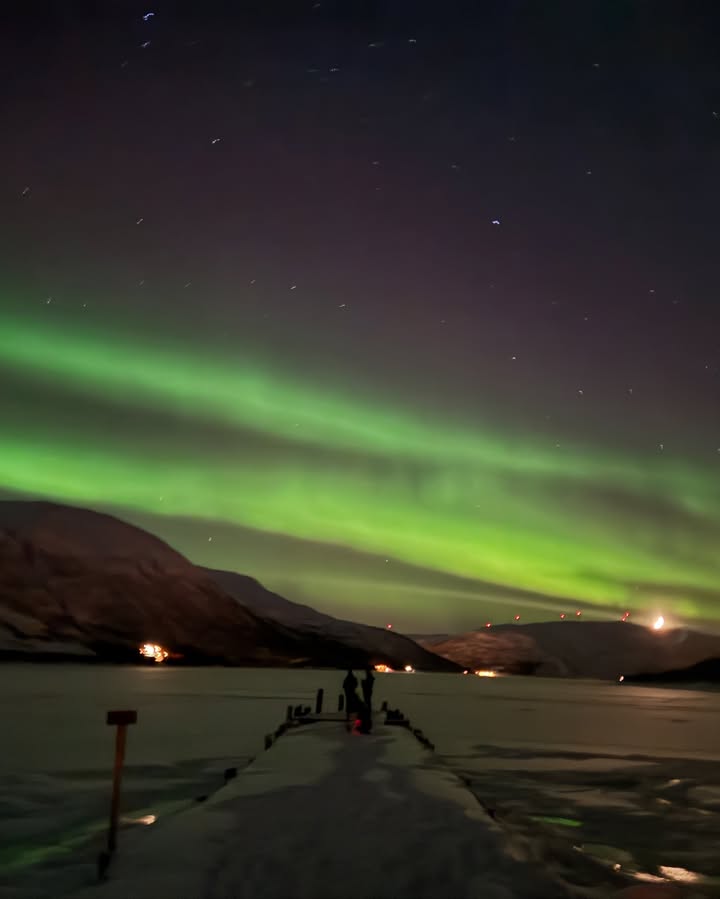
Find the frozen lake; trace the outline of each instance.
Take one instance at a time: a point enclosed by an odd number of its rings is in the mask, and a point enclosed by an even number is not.
[[[435,743],[438,757],[464,778],[478,798],[511,826],[549,840],[559,840],[614,863],[627,863],[626,853],[647,869],[663,865],[713,876],[720,874],[711,848],[720,836],[720,693],[625,686],[584,681],[418,674],[377,675],[375,691],[376,707],[385,699],[405,712]],[[0,770],[0,869],[5,869],[5,884],[27,877],[37,848],[65,841],[69,848],[103,824],[107,808],[114,733],[103,723],[108,708],[137,708],[139,723],[129,730],[124,806],[128,819],[171,814],[221,785],[223,768],[242,764],[262,750],[263,738],[283,720],[287,704],[313,704],[317,687],[324,687],[326,708],[335,709],[342,672],[241,669],[3,665],[0,692],[0,711],[4,725]]]

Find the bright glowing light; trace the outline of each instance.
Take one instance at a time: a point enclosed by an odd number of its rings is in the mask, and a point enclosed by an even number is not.
[[[483,677],[488,677],[493,678],[498,676],[497,672],[493,670],[475,670],[474,673],[476,676]]]
[[[144,643],[139,650],[140,655],[145,658],[152,659],[157,663],[162,663],[169,655],[168,651],[159,645],[152,643]]]
[[[387,629],[392,629],[393,627],[394,626],[390,623],[389,623],[386,625]]]
[[[393,671],[391,667],[386,664],[381,663],[374,666],[374,670],[379,673],[389,673]]]
[[[580,617],[582,616],[582,612],[581,610],[577,610],[575,613],[576,617]]]
[[[561,613],[560,615],[560,619],[563,620],[566,618],[566,614],[565,613]]]
[[[652,626],[654,630],[659,630],[663,628],[665,624],[665,618],[661,615],[655,619]]]
[[[469,672],[466,668],[463,672],[464,675],[468,675],[469,673]]]
[[[681,867],[665,866],[660,865],[658,869],[661,874],[671,880],[690,883],[699,881],[701,877],[697,873]]]
[[[405,666],[404,671],[407,673],[415,673],[415,669],[409,664]]]
[[[521,616],[518,614],[517,613],[514,617],[515,622],[516,621],[519,621]]]
[[[487,628],[491,628],[492,625],[491,622],[486,622],[485,627]]]
[[[623,683],[625,678],[624,675],[620,675],[618,679],[619,684],[620,683]]]

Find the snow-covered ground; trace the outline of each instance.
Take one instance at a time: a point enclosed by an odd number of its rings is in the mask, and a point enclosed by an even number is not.
[[[629,870],[675,878],[701,877],[703,895],[716,895],[717,886],[706,878],[720,876],[715,850],[720,834],[720,693],[641,688],[591,682],[521,678],[485,678],[422,674],[377,676],[376,706],[384,699],[401,708],[434,742],[438,759],[459,775],[508,832],[530,840],[544,857],[577,861],[579,871],[588,857]],[[155,814],[155,824],[131,826],[121,839],[141,840],[221,785],[223,768],[242,764],[262,750],[263,739],[284,717],[286,704],[313,704],[316,688],[324,687],[327,709],[335,705],[342,673],[330,672],[226,669],[102,668],[87,666],[5,666],[0,681],[0,710],[5,724],[0,766],[0,890],[23,889],[14,895],[60,895],[92,880],[97,842],[84,843],[87,834],[102,828],[108,804],[113,735],[103,722],[108,708],[137,708],[140,720],[129,732],[123,815],[137,821]]]

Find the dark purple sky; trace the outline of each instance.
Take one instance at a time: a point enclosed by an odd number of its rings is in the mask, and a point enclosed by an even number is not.
[[[684,614],[712,619],[720,574],[709,550],[720,535],[720,510],[709,509],[683,479],[697,477],[713,497],[720,471],[720,317],[717,306],[720,175],[720,10],[714,2],[427,2],[420,0],[285,2],[30,3],[3,6],[0,46],[1,99],[0,304],[12,320],[54,331],[59,345],[86,325],[109,342],[137,339],[139,359],[151,343],[182,345],[190,368],[209,354],[240,360],[249,352],[315,388],[372,397],[424,420],[501,435],[531,455],[534,441],[572,446],[576,464],[607,455],[637,467],[661,465],[651,490],[654,506],[597,470],[587,472],[587,490],[613,494],[613,527],[635,527],[660,528],[656,547],[677,546],[688,514],[712,535],[698,552],[702,576],[659,577],[660,586]],[[126,503],[99,487],[89,502],[151,527],[198,562],[242,568],[327,609],[364,614],[357,584],[377,582],[376,549],[350,536],[348,521],[338,521],[337,541],[279,520],[259,528],[239,511],[229,519],[208,500],[201,514],[168,515],[149,497]],[[182,436],[200,468],[214,437],[205,421],[189,438],[172,410],[79,393],[60,378],[39,379],[0,353],[5,386],[0,412],[15,436],[42,421],[45,447],[70,426],[81,439],[151,447],[169,429]],[[441,553],[427,568],[436,603],[455,577],[505,589],[528,586],[481,563],[473,573]],[[0,479],[7,491],[73,500],[73,490],[21,481],[9,470]],[[583,600],[614,607],[637,588],[624,572],[603,571],[627,596],[588,590]],[[305,563],[317,551],[354,592],[321,585]],[[463,625],[487,613],[476,597],[458,600],[452,614]],[[219,549],[207,547],[207,522],[216,520],[233,533]],[[417,554],[389,544],[387,554],[398,564],[419,564]],[[553,613],[559,592],[537,584]],[[638,556],[638,580],[647,583],[645,549]],[[487,608],[502,618],[505,600],[494,599]],[[421,621],[446,614],[429,603]],[[305,557],[291,541],[312,539]],[[568,515],[561,501],[548,517]],[[347,564],[345,552],[364,554]]]

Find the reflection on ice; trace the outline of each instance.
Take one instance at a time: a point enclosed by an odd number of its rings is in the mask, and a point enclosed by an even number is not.
[[[699,881],[703,878],[699,874],[681,867],[663,866],[659,866],[659,870],[662,875],[667,878],[676,881],[690,883]]]
[[[125,817],[121,818],[121,823],[125,825],[132,825],[136,824],[145,825],[152,825],[158,820],[155,814],[147,814],[139,817]]]

